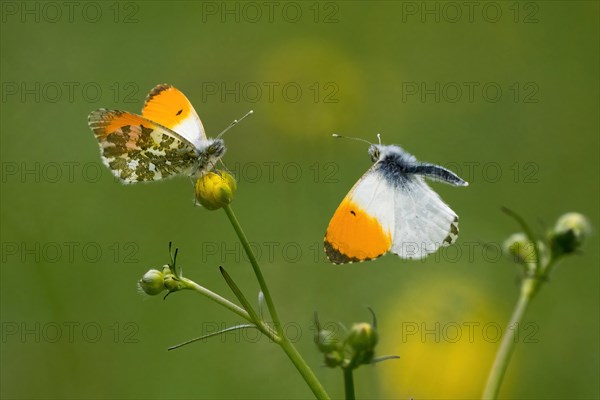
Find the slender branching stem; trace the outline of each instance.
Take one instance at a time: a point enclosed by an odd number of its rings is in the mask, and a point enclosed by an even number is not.
[[[199,285],[195,282],[187,278],[182,277],[178,278],[185,284],[185,288],[193,290],[202,295],[212,300],[221,305],[250,322],[254,323],[248,312],[243,309],[230,301],[215,293]]]
[[[248,257],[257,279],[260,287],[264,295],[266,304],[272,319],[275,326],[275,330],[282,336],[283,331],[280,322],[279,317],[276,310],[269,290],[255,256],[250,246],[249,242],[230,205],[227,205],[223,207],[237,235],[240,240],[245,251]]]
[[[517,342],[517,332],[528,306],[536,291],[537,286],[540,281],[536,278],[527,278],[523,281],[519,298],[501,342],[500,346],[495,359],[482,396],[484,400],[493,400],[497,398],[505,373],[507,369],[514,349]]]
[[[255,274],[262,292],[279,339],[276,343],[280,345],[304,379],[317,399],[329,399],[329,396],[311,369],[294,346],[285,335],[283,328],[267,285],[255,256],[251,248],[248,240],[231,207],[226,204],[223,208],[235,231],[247,255]]]
[[[533,251],[534,263],[526,269],[526,273],[521,282],[520,295],[500,345],[493,364],[482,396],[484,400],[496,400],[506,371],[510,362],[511,357],[517,341],[517,333],[522,320],[528,306],[542,284],[547,278],[549,271],[554,262],[551,258],[545,261],[536,237],[526,222],[520,215],[509,209],[504,207],[503,211],[509,215],[517,221],[523,230],[528,240],[533,245]]]

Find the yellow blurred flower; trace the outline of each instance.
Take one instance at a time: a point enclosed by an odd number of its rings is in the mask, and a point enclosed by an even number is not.
[[[447,275],[432,282],[429,275],[426,285],[415,285],[413,289],[405,290],[387,310],[393,310],[381,318],[380,331],[396,333],[382,337],[381,347],[401,357],[398,361],[387,364],[378,370],[383,398],[410,398],[451,399],[480,398],[505,326],[505,316],[501,317],[493,305],[487,301],[489,294],[474,287],[467,281],[449,281]],[[510,389],[510,381],[506,380],[505,389]],[[513,371],[517,365],[510,365]]]

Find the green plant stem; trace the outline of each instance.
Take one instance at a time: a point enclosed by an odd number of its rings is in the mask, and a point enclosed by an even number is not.
[[[294,346],[284,334],[283,328],[267,285],[255,256],[252,251],[249,242],[230,205],[223,206],[223,208],[235,231],[248,257],[253,269],[264,297],[276,331],[280,339],[276,343],[280,345],[302,376],[310,388],[317,399],[328,399],[330,398],[312,370],[308,365]]]
[[[279,344],[292,362],[310,388],[317,399],[328,400],[330,397],[314,373],[291,342],[284,336],[282,340]]]
[[[528,277],[523,280],[519,298],[510,320],[502,340],[487,381],[482,398],[485,400],[493,400],[497,398],[504,376],[509,364],[516,342],[515,334],[518,329],[527,308],[538,289],[541,281],[536,277]]]
[[[238,221],[230,205],[223,206],[223,208],[244,248],[245,251],[248,256],[250,262],[265,298],[265,300],[277,332],[282,336],[282,327],[269,290],[260,268],[250,246],[249,242]]]
[[[353,369],[351,368],[343,368],[344,377],[345,397],[346,400],[354,400],[355,398],[354,384],[353,377]]]
[[[185,284],[185,288],[196,291],[198,293],[205,296],[235,313],[245,319],[252,323],[255,323],[251,318],[247,311],[238,306],[230,301],[215,293],[199,285],[195,282],[187,278],[181,277],[181,281]]]

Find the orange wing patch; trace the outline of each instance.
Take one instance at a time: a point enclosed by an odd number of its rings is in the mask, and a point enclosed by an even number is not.
[[[142,112],[142,117],[155,121],[164,126],[177,132],[185,137],[193,143],[195,138],[205,136],[204,129],[200,120],[193,107],[187,98],[181,91],[170,85],[163,84],[157,86],[151,90],[146,99]]]
[[[103,139],[107,136],[116,132],[120,132],[122,127],[131,126],[144,126],[147,128],[155,128],[156,124],[137,115],[126,112],[114,110],[99,109],[91,114],[89,118],[90,125],[98,139]],[[137,136],[131,137],[132,141],[138,140]]]
[[[385,231],[380,223],[351,200],[347,196],[339,206],[328,226],[325,238],[325,252],[330,261],[337,264],[374,259],[386,253],[391,248],[392,240],[390,232]]]
[[[128,183],[157,180],[180,174],[190,174],[202,165],[202,161],[194,147],[186,140],[176,133],[143,117],[122,111],[100,109],[90,113],[88,122],[96,137],[100,146],[102,159],[105,165],[109,167],[115,176]]]

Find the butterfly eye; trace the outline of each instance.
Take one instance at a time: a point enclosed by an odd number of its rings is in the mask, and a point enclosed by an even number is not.
[[[378,149],[374,148],[370,153],[372,162],[376,162],[379,159],[380,153]]]
[[[207,154],[216,156],[217,157],[221,156],[224,152],[225,149],[222,141],[220,140],[216,140],[208,146],[206,150]]]

